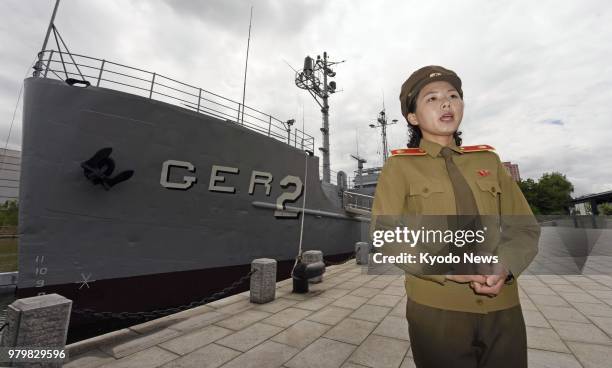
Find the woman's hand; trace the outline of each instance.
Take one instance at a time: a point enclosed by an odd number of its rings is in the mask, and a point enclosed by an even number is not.
[[[493,297],[499,294],[503,286],[508,275],[508,271],[503,269],[501,274],[486,275],[486,281],[483,283],[472,282],[470,286],[478,294],[482,294],[487,295]]]
[[[470,283],[470,287],[478,294],[486,295],[493,297],[500,293],[508,274],[507,268],[503,267],[498,274],[486,275],[446,275],[446,279],[452,281],[459,283]]]
[[[452,281],[459,283],[471,283],[485,284],[488,278],[484,275],[446,275],[446,279]]]

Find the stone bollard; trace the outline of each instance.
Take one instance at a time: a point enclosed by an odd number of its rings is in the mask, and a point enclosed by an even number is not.
[[[368,263],[370,248],[369,244],[366,242],[357,242],[355,245],[356,260],[356,264],[361,265],[367,265]]]
[[[307,251],[302,252],[302,261],[304,264],[308,264],[323,261],[323,255],[322,251],[318,250],[311,250]],[[322,275],[320,276],[314,277],[307,280],[311,283],[318,283],[322,282]]]
[[[258,270],[250,276],[250,301],[254,303],[262,304],[275,300],[277,268],[277,260],[266,258],[260,258],[252,261],[251,270]]]
[[[2,347],[39,347],[61,349],[65,347],[72,304],[72,301],[58,294],[50,294],[39,296],[19,299],[8,306],[6,313],[7,326],[2,337]],[[62,367],[62,362],[41,363],[40,367]],[[16,363],[27,367],[27,363]]]

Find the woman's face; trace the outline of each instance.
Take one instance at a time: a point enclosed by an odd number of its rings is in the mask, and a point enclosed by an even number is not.
[[[464,104],[462,99],[456,89],[449,83],[445,81],[437,81],[425,85],[420,91],[416,100],[416,109],[415,113],[409,113],[407,117],[411,124],[419,126],[425,139],[433,141],[450,137],[456,132],[462,120]]]

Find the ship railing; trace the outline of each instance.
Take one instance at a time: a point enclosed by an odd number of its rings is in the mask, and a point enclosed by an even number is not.
[[[341,183],[338,183],[337,176],[338,172],[330,168],[330,183],[338,186]],[[323,178],[323,169],[322,165],[320,165],[319,170],[319,177],[322,178]]]
[[[343,191],[343,195],[342,200],[343,206],[347,211],[356,213],[365,214],[370,214],[372,207],[374,198],[375,197],[359,193],[348,191]]]
[[[349,175],[348,177],[347,175],[347,180],[349,189],[353,189],[361,187],[356,183],[356,177],[354,176]]]
[[[41,77],[63,80],[71,79],[86,81],[91,85],[120,91],[168,103],[185,108],[235,124],[283,142],[289,145],[305,151],[314,152],[314,137],[297,128],[292,128],[293,120],[284,121],[258,110],[201,88],[155,73],[105,60],[78,54],[63,52],[55,50],[47,50],[42,52],[42,63],[38,66]]]

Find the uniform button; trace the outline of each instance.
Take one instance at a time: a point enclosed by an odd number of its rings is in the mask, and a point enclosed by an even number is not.
[[[494,192],[496,191],[496,188],[495,187],[491,187],[491,191]]]
[[[430,190],[426,187],[425,188],[424,187],[422,191],[424,192],[422,193],[426,193]]]
[[[476,302],[478,305],[482,305],[483,304],[483,300],[479,299],[477,299]]]

